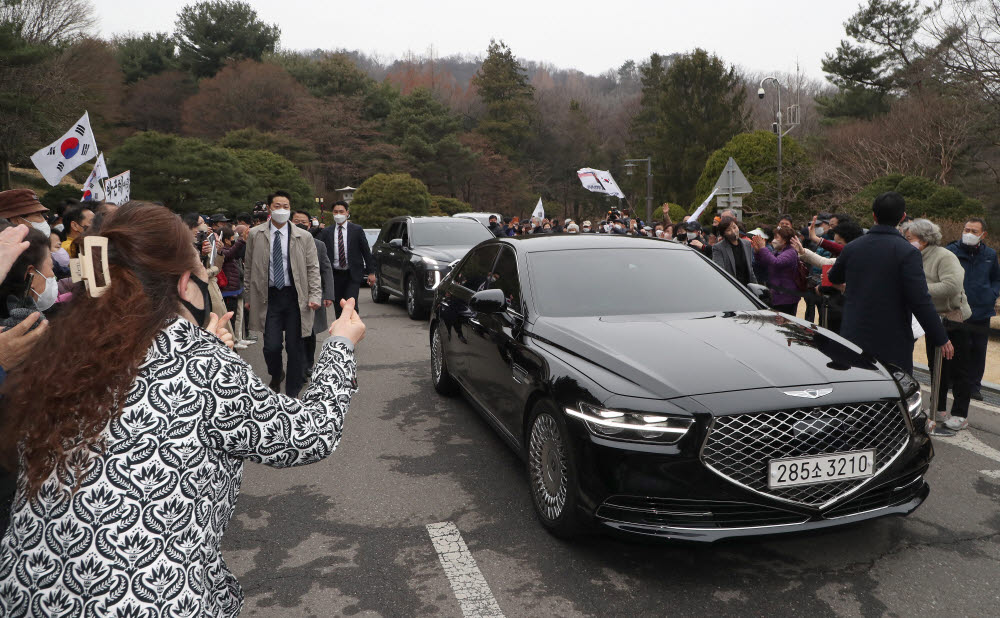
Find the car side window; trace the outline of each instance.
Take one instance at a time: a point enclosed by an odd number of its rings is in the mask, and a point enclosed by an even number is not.
[[[501,251],[492,274],[493,282],[490,287],[502,290],[511,310],[519,313],[523,313],[522,309],[520,288],[516,256],[513,250],[505,246]]]
[[[474,293],[487,288],[489,276],[496,257],[498,248],[494,246],[487,246],[474,250],[468,257],[453,278],[454,283]]]
[[[400,224],[400,232],[399,237],[401,238],[403,247],[409,247],[409,242],[408,225],[405,221]]]
[[[397,224],[390,222],[383,227],[379,237],[376,242],[381,241],[387,243],[392,239],[395,228]]]

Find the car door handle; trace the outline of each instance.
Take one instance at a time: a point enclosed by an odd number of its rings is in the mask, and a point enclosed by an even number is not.
[[[481,326],[481,322],[477,319],[475,318],[471,318],[468,320],[471,325],[477,326]]]

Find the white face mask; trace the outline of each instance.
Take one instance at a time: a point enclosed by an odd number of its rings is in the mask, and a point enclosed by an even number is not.
[[[290,209],[279,209],[271,212],[271,219],[278,224],[282,224],[286,223],[289,219],[290,215]]]
[[[29,221],[30,225],[35,229],[43,233],[46,237],[50,237],[50,227],[48,223],[44,221],[41,222]]]
[[[974,247],[978,245],[981,241],[981,237],[973,233],[962,233],[962,243],[965,245]]]
[[[918,250],[922,250],[920,241],[916,240],[913,240],[909,243],[913,246]]]
[[[54,277],[45,277],[46,284],[43,292],[39,295],[32,287],[32,292],[36,294],[37,298],[35,304],[40,311],[45,311],[52,307],[56,301],[58,293],[58,287],[56,278]],[[36,276],[41,276],[41,273],[36,273]]]
[[[64,225],[61,223],[54,225],[53,228],[57,233],[62,233],[64,229]]]
[[[336,214],[335,216],[334,214],[334,219],[337,225],[341,225],[347,221],[348,219],[348,215],[340,214]]]

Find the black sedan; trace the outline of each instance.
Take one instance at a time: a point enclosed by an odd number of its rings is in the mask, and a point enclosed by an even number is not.
[[[493,235],[488,229],[473,219],[442,217],[421,217],[403,216],[394,218],[385,223],[372,249],[375,265],[375,283],[371,288],[372,302],[383,303],[392,295],[403,296],[409,317],[416,320],[426,318],[435,290],[454,264],[474,246]]]
[[[607,235],[571,235],[489,240],[475,247],[438,286],[429,323],[433,386],[444,395],[461,391],[526,462],[530,489],[540,522],[557,535],[568,536],[593,526],[631,534],[701,541],[825,528],[892,514],[907,515],[929,495],[924,475],[932,455],[917,383],[905,373],[883,366],[837,335],[768,308],[751,292],[693,249],[672,242]]]

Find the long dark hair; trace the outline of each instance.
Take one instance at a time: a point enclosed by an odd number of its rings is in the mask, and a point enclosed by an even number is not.
[[[33,496],[54,470],[65,470],[72,449],[94,445],[109,421],[118,415],[153,339],[169,319],[178,315],[179,297],[176,284],[183,273],[195,267],[197,258],[190,241],[190,232],[178,216],[162,206],[134,201],[106,218],[100,233],[109,239],[110,287],[100,297],[92,298],[81,283],[74,287],[73,299],[51,322],[29,359],[9,375],[1,390],[3,420],[0,426],[0,450],[9,467],[20,443],[29,495]]]

